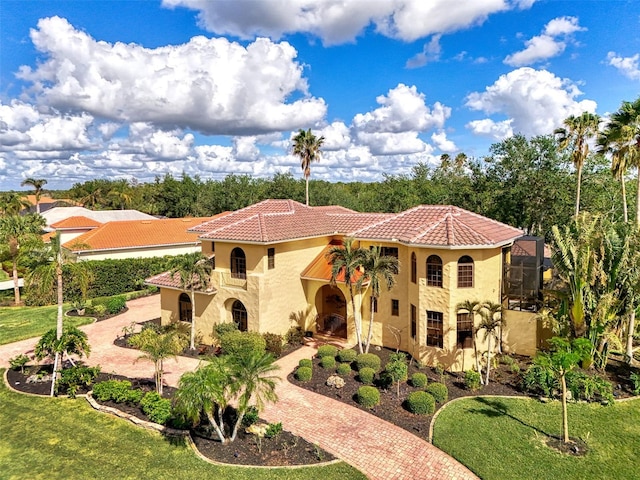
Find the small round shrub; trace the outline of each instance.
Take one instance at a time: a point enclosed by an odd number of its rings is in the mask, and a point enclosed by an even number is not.
[[[355,350],[351,349],[343,349],[338,352],[337,357],[339,361],[345,363],[349,363],[353,362],[356,358],[357,357],[357,353]]]
[[[313,365],[312,360],[310,359],[306,359],[306,358],[300,360],[298,365],[301,367],[307,367],[311,368]]]
[[[372,384],[375,376],[375,370],[369,367],[364,367],[359,370],[358,375],[359,381],[364,384],[368,385]]]
[[[361,354],[358,354],[355,360],[357,369],[359,371],[363,368],[371,368],[375,371],[379,371],[381,367],[381,361],[380,357],[375,354],[371,353],[365,353]]]
[[[412,413],[422,415],[427,415],[435,413],[435,400],[431,394],[424,391],[416,391],[409,394],[405,402],[408,410]]]
[[[336,367],[336,372],[340,375],[349,375],[351,372],[351,367],[349,363],[341,363]]]
[[[419,388],[423,388],[426,386],[427,382],[427,378],[426,374],[419,372],[417,372],[412,375],[411,379],[411,383],[413,387]]]
[[[336,362],[335,357],[331,356],[326,356],[321,358],[320,362],[320,366],[323,368],[327,369],[331,369],[336,367]]]
[[[318,348],[317,353],[317,357],[322,358],[327,357],[331,357],[335,358],[337,354],[338,350],[336,346],[330,345],[323,345],[319,347]]]
[[[289,329],[285,335],[285,340],[287,344],[292,345],[302,345],[304,342],[304,333],[301,327],[297,326],[294,326]]]
[[[426,392],[431,394],[437,403],[443,403],[447,401],[448,397],[448,389],[445,384],[435,382],[429,384],[426,388]]]
[[[464,382],[466,388],[472,391],[478,390],[481,385],[481,378],[480,373],[470,370],[465,372]]]
[[[298,367],[295,373],[295,375],[296,379],[302,382],[305,382],[311,380],[312,376],[312,368],[308,367]]]
[[[370,386],[363,386],[358,389],[356,396],[356,400],[358,404],[366,408],[372,408],[377,405],[380,401],[380,393],[376,387]]]
[[[242,424],[245,428],[250,426],[258,422],[259,418],[259,410],[253,405],[248,407],[242,420]]]

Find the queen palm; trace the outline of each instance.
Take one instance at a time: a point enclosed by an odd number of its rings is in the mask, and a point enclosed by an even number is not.
[[[32,186],[34,190],[34,193],[36,201],[36,212],[40,214],[40,201],[42,194],[44,185],[48,184],[46,179],[36,179],[30,177],[21,182],[21,186]]]
[[[491,341],[492,339],[498,340],[498,334],[504,323],[502,316],[502,305],[491,302],[487,302],[482,304],[479,312],[481,316],[481,321],[478,328],[480,330],[484,330],[487,343],[487,367],[485,384],[489,385],[491,363],[492,347]]]
[[[477,329],[475,319],[476,315],[479,314],[479,310],[482,306],[479,301],[473,301],[467,300],[460,303],[456,306],[457,313],[465,312],[472,316],[472,339],[474,351],[476,370],[480,375],[481,383],[485,383],[482,377],[482,372],[480,368],[479,358],[477,348]]]
[[[293,136],[293,144],[292,146],[293,154],[299,157],[301,161],[301,166],[306,183],[305,192],[306,205],[309,206],[309,188],[310,166],[312,162],[320,160],[321,153],[320,149],[324,143],[325,139],[323,136],[318,137],[314,136],[309,128],[307,131],[300,129],[297,135]]]
[[[194,252],[177,257],[172,261],[170,273],[173,279],[177,274],[182,291],[189,293],[192,306],[191,311],[191,320],[190,349],[195,349],[196,313],[195,290],[205,290],[209,287],[212,268],[211,264],[206,256],[200,252]]]
[[[626,224],[628,221],[628,209],[626,191],[626,177],[627,171],[630,167],[629,163],[630,157],[620,144],[614,140],[609,131],[607,129],[598,137],[599,153],[603,154],[611,157],[611,170],[614,177],[620,181],[621,189],[623,212],[623,219]]]
[[[0,194],[0,215],[10,215],[19,214],[23,209],[31,207],[32,205],[26,198],[19,194],[15,192],[5,192]]]
[[[582,172],[585,160],[587,159],[589,152],[589,139],[597,135],[600,118],[598,115],[587,112],[583,112],[580,116],[570,116],[564,120],[564,127],[556,129],[554,133],[557,137],[560,150],[571,149],[571,158],[577,173],[576,200],[575,216],[577,217],[579,213]]]
[[[364,348],[365,353],[368,353],[372,338],[375,309],[375,305],[379,297],[382,283],[389,291],[396,283],[396,276],[399,272],[399,264],[398,259],[392,256],[382,255],[380,246],[374,246],[369,250],[363,250],[363,267],[364,273],[357,281],[357,289],[361,291],[364,284],[368,284],[367,288],[371,288],[370,299],[370,319],[368,332]]]

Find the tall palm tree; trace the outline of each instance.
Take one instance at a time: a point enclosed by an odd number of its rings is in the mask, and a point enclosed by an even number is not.
[[[29,287],[34,289],[38,295],[48,295],[56,287],[57,307],[56,337],[59,341],[63,333],[63,266],[68,265],[71,275],[79,284],[82,291],[85,293],[91,280],[91,274],[83,263],[74,263],[61,247],[59,235],[53,235],[49,244],[39,251],[35,251],[32,256],[35,267],[28,274],[26,280]],[[51,396],[53,396],[60,358],[59,353],[55,354],[54,367],[51,390]]]
[[[628,208],[626,190],[626,175],[630,166],[629,163],[630,157],[621,146],[613,139],[610,131],[606,128],[598,138],[598,152],[606,156],[611,156],[611,171],[615,179],[619,180],[621,185],[621,189],[623,212],[623,219],[626,224],[628,221]]]
[[[370,297],[370,319],[368,333],[365,343],[364,352],[368,353],[371,342],[373,332],[374,314],[374,306],[380,295],[381,284],[384,284],[389,291],[396,283],[396,276],[399,272],[399,264],[398,259],[393,256],[383,255],[380,246],[375,246],[368,250],[363,250],[363,267],[364,273],[357,281],[357,289],[361,291],[363,286],[366,282],[371,290]]]
[[[18,193],[14,192],[4,192],[0,194],[0,215],[10,215],[19,214],[23,209],[31,207],[32,205],[25,197]]]
[[[636,226],[640,228],[640,97],[633,102],[623,102],[619,110],[613,113],[610,117],[610,121],[600,138],[600,144],[609,147],[614,160],[620,164],[617,168],[623,173],[629,167],[635,167],[638,172],[637,177],[636,216]]]
[[[0,218],[0,250],[6,250],[12,262],[12,276],[14,283],[14,301],[17,306],[20,302],[20,292],[18,274],[18,264],[22,254],[41,246],[42,240],[39,234],[46,223],[45,219],[41,216],[36,214],[31,214],[23,216],[15,214]]]
[[[564,120],[564,127],[556,129],[554,133],[557,137],[559,144],[559,149],[563,150],[570,149],[572,161],[576,169],[577,175],[576,200],[575,216],[577,217],[579,213],[582,172],[585,160],[587,159],[589,152],[589,139],[597,135],[600,118],[597,114],[587,112],[583,112],[580,116],[570,116]]]
[[[472,333],[472,337],[474,352],[476,370],[480,375],[481,383],[485,383],[482,377],[477,347],[477,328],[475,318],[479,314],[479,310],[482,305],[479,301],[473,301],[467,300],[460,303],[456,306],[457,313],[465,312],[471,315],[473,322]]]
[[[344,241],[343,245],[337,245],[330,248],[327,254],[327,258],[331,266],[331,285],[335,286],[341,277],[349,293],[354,318],[354,322],[359,353],[363,353],[362,329],[362,322],[358,311],[355,304],[355,290],[357,287],[357,280],[356,275],[360,273],[364,260],[364,250],[358,247],[355,247],[353,238],[348,237]]]
[[[491,342],[492,338],[498,341],[498,333],[503,325],[502,310],[502,305],[491,302],[487,302],[482,304],[479,312],[481,316],[481,321],[478,328],[480,330],[484,330],[487,343],[487,367],[485,384],[489,385],[491,363],[492,347]]]
[[[37,179],[30,177],[21,182],[21,186],[32,186],[34,189],[34,193],[36,201],[36,213],[40,213],[40,201],[43,190],[44,185],[48,183],[46,179]]]
[[[189,292],[192,306],[191,311],[192,315],[191,322],[190,349],[195,349],[196,315],[195,290],[206,290],[210,285],[212,266],[207,257],[200,252],[195,252],[175,257],[171,263],[171,268],[170,273],[173,279],[177,274],[179,278],[180,287],[185,293]]]
[[[292,146],[293,154],[299,157],[301,161],[301,166],[306,183],[305,191],[306,205],[309,206],[309,188],[310,166],[312,162],[320,160],[321,153],[320,149],[324,143],[325,137],[323,136],[317,137],[311,133],[311,129],[305,130],[300,129],[297,135],[293,136],[293,144]]]

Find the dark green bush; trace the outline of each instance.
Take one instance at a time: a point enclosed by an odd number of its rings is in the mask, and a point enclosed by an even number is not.
[[[353,362],[356,358],[357,357],[357,353],[355,350],[351,349],[343,349],[338,352],[337,357],[339,361],[345,363],[349,363]]]
[[[93,396],[100,401],[107,401],[111,400],[117,403],[123,403],[138,404],[142,398],[143,392],[138,389],[131,389],[132,385],[130,381],[124,380],[108,380],[108,381],[96,383],[93,387]]]
[[[349,375],[352,371],[351,367],[349,363],[341,363],[336,367],[336,372],[340,375],[344,376],[345,375]]]
[[[283,339],[282,335],[271,333],[264,333],[263,336],[265,340],[266,346],[266,352],[271,353],[274,358],[280,357],[282,353]]]
[[[365,353],[361,354],[358,354],[355,360],[356,365],[358,372],[363,368],[371,368],[376,372],[380,370],[381,366],[381,361],[380,357],[375,354],[371,353]]]
[[[332,369],[336,367],[336,361],[334,357],[330,356],[326,356],[321,358],[320,362],[320,366],[323,368],[328,369]]]
[[[220,342],[221,337],[228,333],[235,332],[239,331],[238,326],[232,322],[222,323],[216,324],[213,328],[213,336]]]
[[[614,402],[613,391],[613,386],[610,382],[596,374],[591,375],[579,370],[567,372],[566,377],[567,388],[572,394],[573,400],[583,400],[589,402],[597,401],[611,404]]]
[[[147,392],[139,403],[143,411],[152,422],[163,425],[171,418],[172,412],[171,401],[162,397],[156,392]]]
[[[323,345],[319,347],[318,348],[316,356],[320,358],[329,357],[335,358],[338,352],[338,348],[332,345]]]
[[[372,384],[376,373],[374,369],[369,367],[364,367],[359,370],[358,374],[358,378],[360,382],[365,384],[368,385]]]
[[[411,379],[411,383],[413,387],[419,388],[423,388],[426,386],[427,382],[427,378],[426,374],[419,372],[417,372],[412,375]]]
[[[298,367],[295,373],[295,375],[296,379],[302,382],[305,382],[311,380],[312,376],[312,368],[308,367]]]
[[[633,372],[635,373],[631,373],[630,378],[631,381],[633,385],[633,389],[634,395],[640,395],[640,374]]]
[[[238,330],[223,334],[220,339],[220,345],[224,354],[236,356],[242,356],[250,354],[253,352],[265,353],[266,349],[266,342],[263,336],[256,332],[242,332]]]
[[[306,358],[304,359],[300,359],[299,364],[297,364],[301,367],[307,367],[311,368],[313,365],[313,363],[311,359],[306,359]]]
[[[29,358],[27,355],[23,354],[19,354],[19,355],[9,359],[9,364],[12,370],[20,370],[22,374],[23,372],[24,374],[24,366],[29,362]]]
[[[407,409],[412,413],[422,415],[427,415],[435,413],[435,399],[431,394],[424,391],[416,391],[409,394],[405,402]]]
[[[533,364],[524,372],[522,379],[522,386],[525,391],[538,395],[542,395],[546,397],[551,397],[555,394],[553,392],[558,390],[559,386],[552,371],[549,369],[537,364]]]
[[[92,367],[77,365],[62,370],[58,379],[56,382],[56,392],[64,392],[72,398],[76,395],[78,388],[83,386],[88,387],[91,385],[100,372],[100,366]]]
[[[292,326],[287,332],[285,336],[286,343],[293,346],[298,345],[302,345],[304,342],[304,332],[302,328],[298,326]]]
[[[259,413],[256,407],[252,405],[248,407],[243,418],[242,423],[244,427],[248,427],[256,423],[259,419]]]
[[[481,378],[480,373],[473,370],[465,371],[464,383],[466,389],[473,391],[478,390],[481,386]]]
[[[434,382],[428,385],[425,390],[426,392],[431,394],[437,403],[445,403],[448,399],[448,390],[447,386],[441,383]]]
[[[105,303],[107,313],[110,315],[114,315],[119,313],[126,308],[126,297],[122,295],[117,295],[107,299]]]
[[[370,386],[363,386],[358,389],[356,396],[356,400],[358,404],[366,408],[372,408],[380,403],[380,393],[376,387]]]
[[[273,438],[276,437],[283,432],[283,427],[281,422],[277,422],[279,423],[272,423],[268,424],[265,434],[265,437],[269,438]]]

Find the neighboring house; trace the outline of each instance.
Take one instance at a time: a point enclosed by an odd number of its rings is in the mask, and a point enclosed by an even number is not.
[[[93,227],[86,226],[87,231],[64,241],[64,234],[72,230],[73,225],[87,224],[86,219],[82,222],[82,217],[74,217],[59,223],[63,225],[69,225],[68,229],[62,228],[58,229],[63,240],[63,247],[75,255],[78,261],[131,258],[140,258],[159,257],[169,255],[177,255],[199,251],[201,247],[197,233],[189,232],[188,229],[213,219],[214,217],[167,219],[112,221]]]
[[[401,266],[396,285],[390,292],[383,290],[376,306],[373,343],[403,350],[428,363],[438,362],[454,370],[470,369],[473,361],[470,315],[458,314],[457,305],[466,300],[490,301],[508,306],[508,281],[502,277],[510,258],[510,246],[523,234],[520,230],[454,206],[419,206],[397,214],[359,213],[338,206],[308,207],[292,200],[267,200],[224,215],[190,229],[202,240],[202,252],[213,257],[214,268],[211,288],[196,293],[196,328],[209,343],[214,325],[234,321],[243,330],[284,334],[292,326],[291,315],[310,309],[312,330],[345,338],[355,343],[353,315],[348,293],[343,283],[331,286],[331,270],[326,255],[331,246],[340,245],[345,237],[354,237],[362,248],[380,244],[385,254],[397,256]],[[527,355],[534,354],[539,342],[538,322],[533,311],[504,311],[507,324],[502,336],[506,350]],[[191,303],[188,295],[181,291],[178,279],[165,272],[146,281],[161,288],[161,312],[163,324],[178,320],[190,321]],[[361,308],[364,332],[369,327],[369,291],[356,297],[357,308]]]
[[[48,196],[42,195],[39,202],[40,213],[44,213],[46,211],[56,207],[81,206],[82,204],[70,199],[54,199]],[[36,196],[32,194],[27,195],[22,196],[30,202],[32,206],[27,209],[25,209],[26,213],[35,213],[37,210],[36,203]]]
[[[48,228],[53,230],[46,235],[56,234],[60,235],[60,240],[63,245],[67,242],[87,232],[100,227],[102,223],[84,216],[72,216],[49,225]]]
[[[55,207],[45,211],[41,215],[46,219],[46,224],[45,230],[49,231],[53,230],[52,225],[72,217],[83,217],[93,220],[102,224],[112,221],[129,220],[158,220],[155,217],[136,210],[92,210],[82,207]]]

